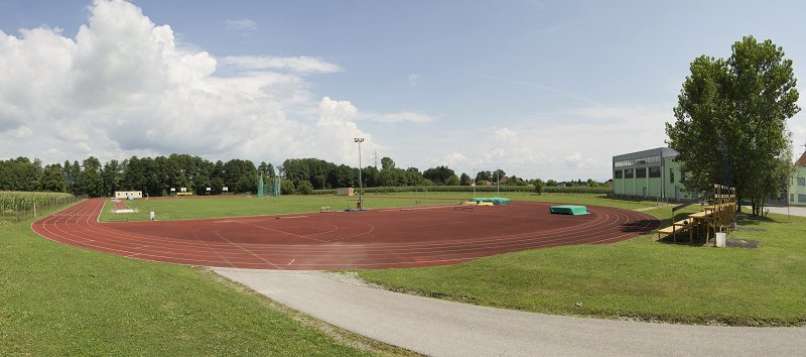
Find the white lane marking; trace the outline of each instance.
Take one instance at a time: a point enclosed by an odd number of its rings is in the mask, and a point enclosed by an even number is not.
[[[295,262],[295,258],[291,260],[287,265],[290,265],[294,263]]]

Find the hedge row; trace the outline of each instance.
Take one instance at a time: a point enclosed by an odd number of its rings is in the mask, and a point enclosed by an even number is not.
[[[397,186],[395,187],[369,187],[364,189],[366,193],[387,193],[410,192],[474,192],[474,189],[472,186]],[[580,193],[607,194],[612,192],[611,188],[599,186],[595,187],[585,186],[574,186],[570,187],[560,186],[543,186],[543,192],[548,193]],[[534,187],[531,185],[524,185],[520,186],[501,186],[500,192],[534,192]],[[499,190],[496,186],[477,186],[475,192],[499,192]],[[319,190],[314,190],[313,194],[336,194],[336,189],[321,189]]]

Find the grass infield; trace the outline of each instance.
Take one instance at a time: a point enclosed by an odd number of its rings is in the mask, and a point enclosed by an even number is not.
[[[275,305],[270,301],[204,270],[177,265],[139,261],[75,248],[42,239],[31,232],[29,221],[0,225],[0,342],[0,355],[66,356],[70,355],[211,356],[236,355],[343,356],[407,353],[348,333]]]
[[[154,210],[158,220],[171,220],[249,216],[272,215],[317,212],[323,207],[328,207],[333,210],[342,210],[355,207],[357,198],[331,195],[294,195],[275,198],[257,198],[253,196],[224,196],[181,198],[160,198],[144,200],[125,201],[127,206],[138,210],[138,213],[122,214],[116,214],[112,212],[113,204],[107,200],[101,216],[101,221],[141,221],[148,220],[149,211]],[[448,197],[443,199],[402,197],[391,195],[382,195],[378,196],[367,196],[365,207],[370,208],[409,207],[414,206],[458,203],[461,199]]]

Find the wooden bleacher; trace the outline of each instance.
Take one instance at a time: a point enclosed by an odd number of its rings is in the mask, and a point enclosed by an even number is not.
[[[677,242],[677,234],[688,232],[689,238],[689,242],[693,242],[694,234],[699,234],[704,233],[706,239],[706,243],[710,242],[711,233],[721,232],[730,228],[735,221],[736,203],[735,188],[719,185],[714,185],[714,193],[710,198],[711,204],[702,207],[702,211],[691,214],[686,218],[675,222],[670,226],[657,230],[657,240],[671,236],[673,241]],[[685,206],[673,207],[673,215],[675,210]]]

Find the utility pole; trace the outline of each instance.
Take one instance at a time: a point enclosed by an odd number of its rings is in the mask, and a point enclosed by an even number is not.
[[[365,138],[361,138],[355,137],[354,142],[358,144],[359,162],[359,192],[358,209],[363,211],[363,193],[362,172],[362,166],[361,147],[361,143],[365,141]]]
[[[374,152],[374,160],[376,171],[378,168],[378,153],[376,149]]]

